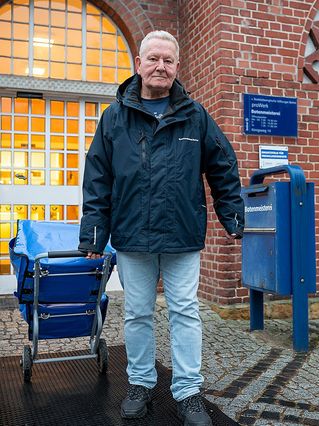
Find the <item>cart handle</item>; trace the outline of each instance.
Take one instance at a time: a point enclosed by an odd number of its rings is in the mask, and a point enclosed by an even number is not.
[[[86,257],[88,253],[78,250],[71,250],[69,251],[52,251],[44,253],[41,253],[35,256],[35,260],[38,260],[44,258],[62,258],[81,257]],[[111,255],[112,254],[107,252],[103,254],[106,255],[110,254]]]

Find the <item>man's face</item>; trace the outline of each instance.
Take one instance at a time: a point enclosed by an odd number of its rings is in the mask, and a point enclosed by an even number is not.
[[[173,42],[156,38],[148,41],[143,50],[141,56],[137,56],[135,59],[135,63],[137,72],[142,78],[142,85],[141,96],[144,98],[158,98],[167,96],[175,78],[179,67],[179,62],[176,55],[176,49]]]

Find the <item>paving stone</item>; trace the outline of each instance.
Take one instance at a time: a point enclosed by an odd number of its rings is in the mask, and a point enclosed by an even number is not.
[[[310,350],[306,356],[294,352],[292,348],[292,324],[290,320],[265,320],[265,331],[249,332],[249,322],[242,320],[223,320],[212,310],[206,301],[200,300],[200,313],[203,325],[203,350],[202,373],[205,378],[204,387],[207,391],[206,396],[210,401],[216,404],[229,416],[245,425],[252,424],[259,426],[306,425],[319,425],[319,320],[311,320]],[[6,303],[2,299],[0,307],[0,356],[5,356],[22,353],[23,345],[31,343],[27,339],[28,326],[22,319],[14,299],[11,299],[6,309]],[[124,298],[122,292],[109,292],[110,301],[102,335],[110,346],[124,343],[123,327],[124,323]],[[154,330],[157,341],[157,359],[167,367],[171,368],[168,314],[164,294],[159,294],[157,299]],[[58,339],[39,342],[39,352],[54,352],[88,348],[88,338]]]

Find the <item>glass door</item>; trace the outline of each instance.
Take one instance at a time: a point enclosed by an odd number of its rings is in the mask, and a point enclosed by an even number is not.
[[[31,99],[0,96],[0,294],[15,283],[10,264],[8,243],[16,234],[17,220],[24,219],[58,221],[70,223],[78,223],[80,219],[81,193],[81,185],[84,165],[85,153],[89,147],[97,125],[100,114],[109,104],[83,100],[43,99]]]

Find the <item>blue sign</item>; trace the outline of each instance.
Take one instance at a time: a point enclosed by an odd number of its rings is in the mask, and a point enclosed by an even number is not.
[[[284,136],[297,137],[297,98],[281,97],[268,96],[260,95],[244,94],[244,133],[247,134],[277,136]]]

